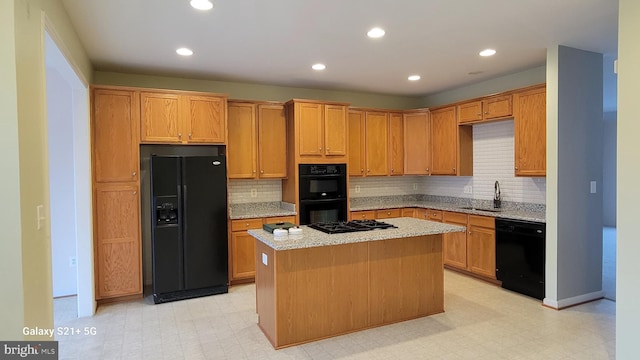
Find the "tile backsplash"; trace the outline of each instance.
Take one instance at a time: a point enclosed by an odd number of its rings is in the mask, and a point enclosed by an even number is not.
[[[432,176],[388,177],[351,178],[350,195],[354,197],[382,196],[418,194],[459,197],[486,200],[493,199],[495,180],[499,181],[503,201],[545,204],[546,198],[546,178],[538,178],[514,177],[514,127],[513,120],[473,125],[474,171],[474,177]],[[465,194],[465,187],[472,192]],[[357,185],[360,191],[356,192]]]
[[[282,180],[230,180],[228,187],[230,204],[250,203],[273,202],[277,202],[281,201],[282,195]],[[255,190],[254,193],[255,197],[252,197],[252,191]]]

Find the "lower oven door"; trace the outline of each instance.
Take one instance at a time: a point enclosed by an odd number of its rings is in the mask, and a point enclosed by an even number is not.
[[[300,200],[300,224],[302,225],[314,223],[322,223],[342,221],[347,221],[347,200],[343,198],[341,199],[306,200]]]

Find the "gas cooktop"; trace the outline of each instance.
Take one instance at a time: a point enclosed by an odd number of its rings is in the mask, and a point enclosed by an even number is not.
[[[330,234],[343,233],[374,230],[379,229],[398,228],[391,224],[375,221],[377,220],[353,220],[348,222],[341,222],[321,223],[309,224],[308,227]]]

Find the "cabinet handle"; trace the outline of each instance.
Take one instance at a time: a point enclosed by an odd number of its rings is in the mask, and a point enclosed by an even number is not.
[[[518,170],[518,166],[515,166],[515,170]]]
[[[472,234],[470,230],[468,233],[470,236]]]
[[[178,137],[181,139],[182,134],[180,133],[178,133]]]
[[[251,173],[254,173],[255,175],[256,171],[255,169],[251,171],[253,172]]]
[[[249,227],[249,223],[245,223],[247,224],[244,226]]]
[[[327,146],[326,151],[330,151],[330,150]]]
[[[426,171],[429,172],[429,168],[426,168]]]
[[[322,148],[320,146],[319,151],[322,151]]]
[[[137,173],[135,172],[137,171],[133,171],[132,173],[132,177],[135,177]]]
[[[132,194],[132,195],[136,195],[137,193],[137,191],[133,191]]]
[[[189,133],[188,136],[190,140],[192,137],[192,133]]]
[[[363,167],[362,169],[361,167],[361,173],[365,172],[364,171]]]
[[[367,169],[367,173],[370,173],[370,169]]]
[[[456,168],[455,167],[453,168],[452,169],[454,173],[456,172]]]
[[[394,169],[391,169],[391,173],[395,172],[394,171]]]
[[[260,173],[263,174],[264,174],[264,170],[260,170]]]
[[[486,115],[490,114],[489,113],[488,111],[483,113]]]

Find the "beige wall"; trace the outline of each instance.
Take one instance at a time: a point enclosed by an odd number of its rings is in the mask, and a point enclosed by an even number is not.
[[[17,92],[17,116],[18,144],[16,148],[19,153],[20,186],[2,190],[9,194],[19,194],[19,203],[8,207],[19,213],[19,234],[22,254],[22,262],[23,320],[21,326],[14,322],[11,326],[2,325],[7,338],[22,338],[22,326],[48,328],[53,328],[52,303],[52,287],[49,227],[48,217],[39,231],[36,226],[36,207],[44,204],[45,214],[48,214],[48,179],[47,130],[44,44],[43,39],[45,18],[54,38],[61,42],[63,50],[84,79],[90,81],[92,74],[92,67],[69,20],[60,0],[13,0],[13,6],[7,5],[15,25],[14,44],[2,42],[3,53],[7,47],[15,49],[15,73]],[[3,241],[0,249],[2,253],[13,250]],[[19,291],[16,286],[12,291]]]
[[[331,90],[313,89],[279,86],[243,83],[159,76],[96,71],[94,75],[94,83],[104,85],[112,85],[159,88],[214,92],[228,94],[230,99],[274,101],[286,101],[293,98],[348,102],[353,106],[398,109],[411,109],[420,107],[419,98],[376,94],[371,93]]]
[[[13,1],[0,1],[0,68],[0,120],[0,152],[2,156],[0,160],[0,188],[2,189],[4,206],[0,207],[0,228],[2,228],[2,241],[0,241],[0,269],[2,289],[0,293],[0,340],[22,340],[22,335],[16,331],[24,325],[24,314],[22,276],[21,239],[21,228],[15,224],[20,224],[20,198],[19,193],[20,187],[18,141],[18,123],[16,89],[15,41],[13,10],[14,6]]]
[[[638,139],[640,132],[640,117],[637,110],[640,91],[640,48],[637,35],[640,34],[640,0],[619,0],[619,15],[618,118],[617,141],[617,283],[616,357],[620,359],[634,359],[638,357],[639,349],[637,332],[640,321],[640,312],[638,306],[640,295],[640,263],[637,258],[640,253],[640,244],[638,232],[638,206],[640,202],[640,188],[637,183],[640,178],[640,164],[638,157],[640,150]]]

